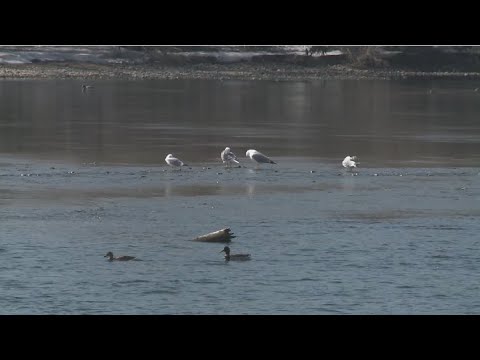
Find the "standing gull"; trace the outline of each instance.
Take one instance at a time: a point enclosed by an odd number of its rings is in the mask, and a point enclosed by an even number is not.
[[[232,164],[232,162],[239,164],[239,161],[236,160],[236,156],[231,150],[229,147],[226,147],[221,153],[221,158],[224,164],[226,164],[226,168],[227,167]]]
[[[172,154],[168,154],[166,158],[165,159],[166,163],[170,166],[174,167],[189,166],[179,159],[174,157],[173,156]]]
[[[253,149],[251,149],[246,152],[246,156],[249,157],[250,157],[251,160],[256,162],[257,164],[257,169],[259,164],[264,163],[276,164],[276,163],[266,156],[259,152]]]
[[[355,156],[347,156],[342,162],[343,167],[344,167],[350,170],[357,167],[356,163],[357,157]]]

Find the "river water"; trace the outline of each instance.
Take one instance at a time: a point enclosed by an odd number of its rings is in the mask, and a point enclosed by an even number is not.
[[[480,211],[480,94],[474,81],[316,81],[304,82],[171,80],[138,81],[97,81],[92,89],[82,91],[82,82],[74,80],[1,80],[0,89],[0,314],[480,314],[479,253]],[[192,242],[194,237],[230,226],[236,236],[230,244],[233,253],[248,252],[253,259],[246,262],[225,262],[220,252],[225,244]],[[244,154],[249,148],[263,152],[278,164],[255,166]],[[237,154],[241,167],[226,169],[221,162],[220,153],[227,145]],[[171,152],[189,165],[180,170],[168,168],[163,158]],[[116,255],[133,255],[142,261],[110,262],[103,256],[110,250]],[[346,155],[358,155],[359,168],[350,172],[340,165]]]

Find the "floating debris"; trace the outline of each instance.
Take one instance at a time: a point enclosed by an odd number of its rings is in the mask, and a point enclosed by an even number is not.
[[[226,228],[211,233],[194,238],[193,241],[212,242],[230,242],[230,240],[236,237],[232,233],[230,228]]]

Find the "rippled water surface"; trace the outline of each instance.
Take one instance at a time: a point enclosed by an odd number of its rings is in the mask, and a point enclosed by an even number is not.
[[[480,177],[480,94],[472,90],[480,85],[473,82],[349,81],[280,82],[258,81],[98,81],[93,89],[83,92],[79,81],[1,81],[0,90],[0,313],[4,314],[479,314]],[[220,252],[225,244],[192,242],[194,237],[229,226],[237,237],[229,244],[233,252],[250,252],[251,262],[225,262]],[[244,154],[253,147],[278,162],[257,168]],[[228,145],[239,157],[241,167],[225,169],[218,155]],[[170,152],[190,165],[179,170],[168,168],[163,158]],[[358,171],[348,172],[340,164],[346,155],[359,156]],[[110,250],[116,255],[133,255],[142,261],[108,262],[103,256]]]

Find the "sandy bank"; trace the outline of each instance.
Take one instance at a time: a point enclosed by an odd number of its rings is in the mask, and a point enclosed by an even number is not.
[[[293,81],[340,79],[386,79],[423,79],[480,80],[480,72],[422,72],[388,68],[376,69],[360,69],[338,64],[334,65],[310,66],[299,64],[271,63],[254,63],[214,64],[208,63],[175,65],[117,64],[104,64],[55,62],[43,62],[30,64],[0,64],[0,79],[83,79],[88,80],[111,79],[219,79]]]

